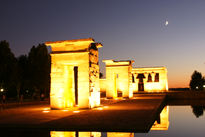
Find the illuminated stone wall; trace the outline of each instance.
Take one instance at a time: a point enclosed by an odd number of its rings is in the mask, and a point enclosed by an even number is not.
[[[133,78],[132,82],[133,88],[133,92],[137,92],[141,90],[139,88],[140,76],[144,75],[142,76],[145,77],[140,79],[143,79],[143,87],[145,92],[160,92],[167,91],[168,89],[167,71],[168,70],[164,67],[151,67],[149,68],[133,68],[132,71],[132,78]]]
[[[89,108],[101,105],[100,104],[99,79],[98,51],[98,47],[99,48],[103,46],[99,43],[95,43],[94,39],[88,38],[90,39],[85,39],[71,40],[51,42],[46,42],[46,46],[51,46],[52,50],[51,55],[51,79],[50,100],[50,104],[52,109],[63,109],[68,107],[72,107],[78,104],[79,108]]]
[[[125,97],[132,97],[133,94],[132,93],[131,83],[132,77],[131,78],[132,65],[133,61],[130,60],[126,61],[121,61],[107,60],[103,60],[104,63],[105,61],[106,67],[106,97],[111,98],[116,98],[117,96],[117,92],[122,92],[122,96]]]
[[[106,84],[106,79],[100,79],[100,83],[99,81],[100,85],[100,92],[106,92],[107,82]]]
[[[164,67],[160,67],[140,68],[132,68],[132,62],[134,61],[121,61],[107,60],[103,60],[104,63],[105,61],[106,67],[106,79],[100,79],[100,91],[102,92],[106,92],[106,96],[109,98],[116,98],[117,96],[117,92],[122,92],[124,98],[125,97],[131,97],[133,96],[133,92],[137,92],[141,91],[146,92],[163,92],[168,90],[168,88],[167,69]]]
[[[99,106],[100,104],[100,94],[99,90],[100,92],[99,79],[99,69],[98,52],[98,48],[97,48],[95,43],[91,43],[91,46],[89,48],[89,79],[90,95],[91,93],[90,99],[90,103],[91,107]]]

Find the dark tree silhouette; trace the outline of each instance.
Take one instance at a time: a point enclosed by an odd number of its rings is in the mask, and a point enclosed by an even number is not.
[[[202,106],[192,106],[192,110],[194,114],[197,118],[203,115],[203,111],[204,107]]]
[[[29,89],[29,74],[28,57],[26,55],[23,55],[19,56],[17,60],[18,62],[18,80],[16,84],[17,90],[17,98],[19,99],[21,94],[25,94],[24,92]]]
[[[49,56],[48,51],[45,44],[39,44],[37,47],[33,46],[30,51],[28,57],[29,68],[30,84],[30,88],[31,86],[33,90],[36,95],[38,96],[42,93],[46,95],[48,95],[48,93],[50,85],[50,54]]]
[[[16,72],[17,65],[17,61],[14,55],[11,51],[8,42],[4,40],[5,41],[0,41],[0,88],[3,88],[7,95],[10,96],[16,96],[16,78],[17,70]]]
[[[203,90],[203,86],[204,80],[201,73],[197,71],[194,71],[194,72],[191,77],[190,84],[189,83],[191,90]]]

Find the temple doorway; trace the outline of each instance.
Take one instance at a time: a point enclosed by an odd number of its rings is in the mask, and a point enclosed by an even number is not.
[[[75,98],[75,105],[78,105],[78,68],[76,65],[74,68],[74,84]]]
[[[137,79],[139,79],[138,86],[138,91],[144,91],[144,81],[143,80],[145,77],[143,73],[139,73],[141,74],[138,74]]]
[[[114,90],[113,96],[114,98],[118,97],[118,93],[117,88],[118,90],[118,84],[117,80],[118,78],[118,74],[114,74],[114,88],[113,92]]]

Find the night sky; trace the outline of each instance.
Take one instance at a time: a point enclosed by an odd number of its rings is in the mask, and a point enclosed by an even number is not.
[[[205,74],[205,0],[116,0],[32,0],[0,0],[0,40],[7,40],[10,44],[11,50],[17,57],[22,54],[27,54],[32,46],[49,41],[67,40],[71,39],[86,38],[92,37],[97,42],[101,42],[104,47],[100,49],[100,60],[105,59],[126,60],[131,59],[135,61],[133,67],[142,67],[163,66],[167,67],[168,71],[169,87],[188,87],[191,75],[195,69]],[[104,72],[103,67],[105,67],[101,62],[101,71]],[[167,26],[165,25],[166,19],[169,23]]]

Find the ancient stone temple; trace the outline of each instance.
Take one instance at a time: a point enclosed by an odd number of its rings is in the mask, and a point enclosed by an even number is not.
[[[51,76],[50,99],[50,105],[52,109],[63,109],[68,107],[79,106],[79,108],[90,108],[95,107],[100,105],[99,72],[98,52],[98,48],[102,47],[102,44],[96,42],[91,38],[86,39],[82,39],[48,42],[44,43],[48,46],[51,46],[52,51],[51,54]]]
[[[163,92],[168,90],[167,69],[164,67],[159,67],[139,68],[132,68],[132,63],[135,62],[130,60],[124,61],[104,60],[102,61],[105,62],[106,66],[106,79],[100,79],[100,91],[102,92],[106,92],[106,97],[109,98],[114,98],[118,97],[118,93],[122,93],[122,97],[132,97],[134,92],[136,93],[139,92]]]
[[[167,91],[168,89],[167,71],[168,70],[164,67],[150,67],[148,68],[133,68],[132,71],[132,78],[133,88],[133,92],[152,92],[160,92]]]
[[[105,83],[106,89],[106,97],[111,98],[115,98],[118,96],[118,92],[121,92],[123,97],[128,98],[133,96],[132,89],[132,73],[131,75],[132,69],[132,65],[133,61],[129,60],[125,61],[121,61],[107,60],[103,60],[104,63],[105,61],[106,67],[106,85]]]

